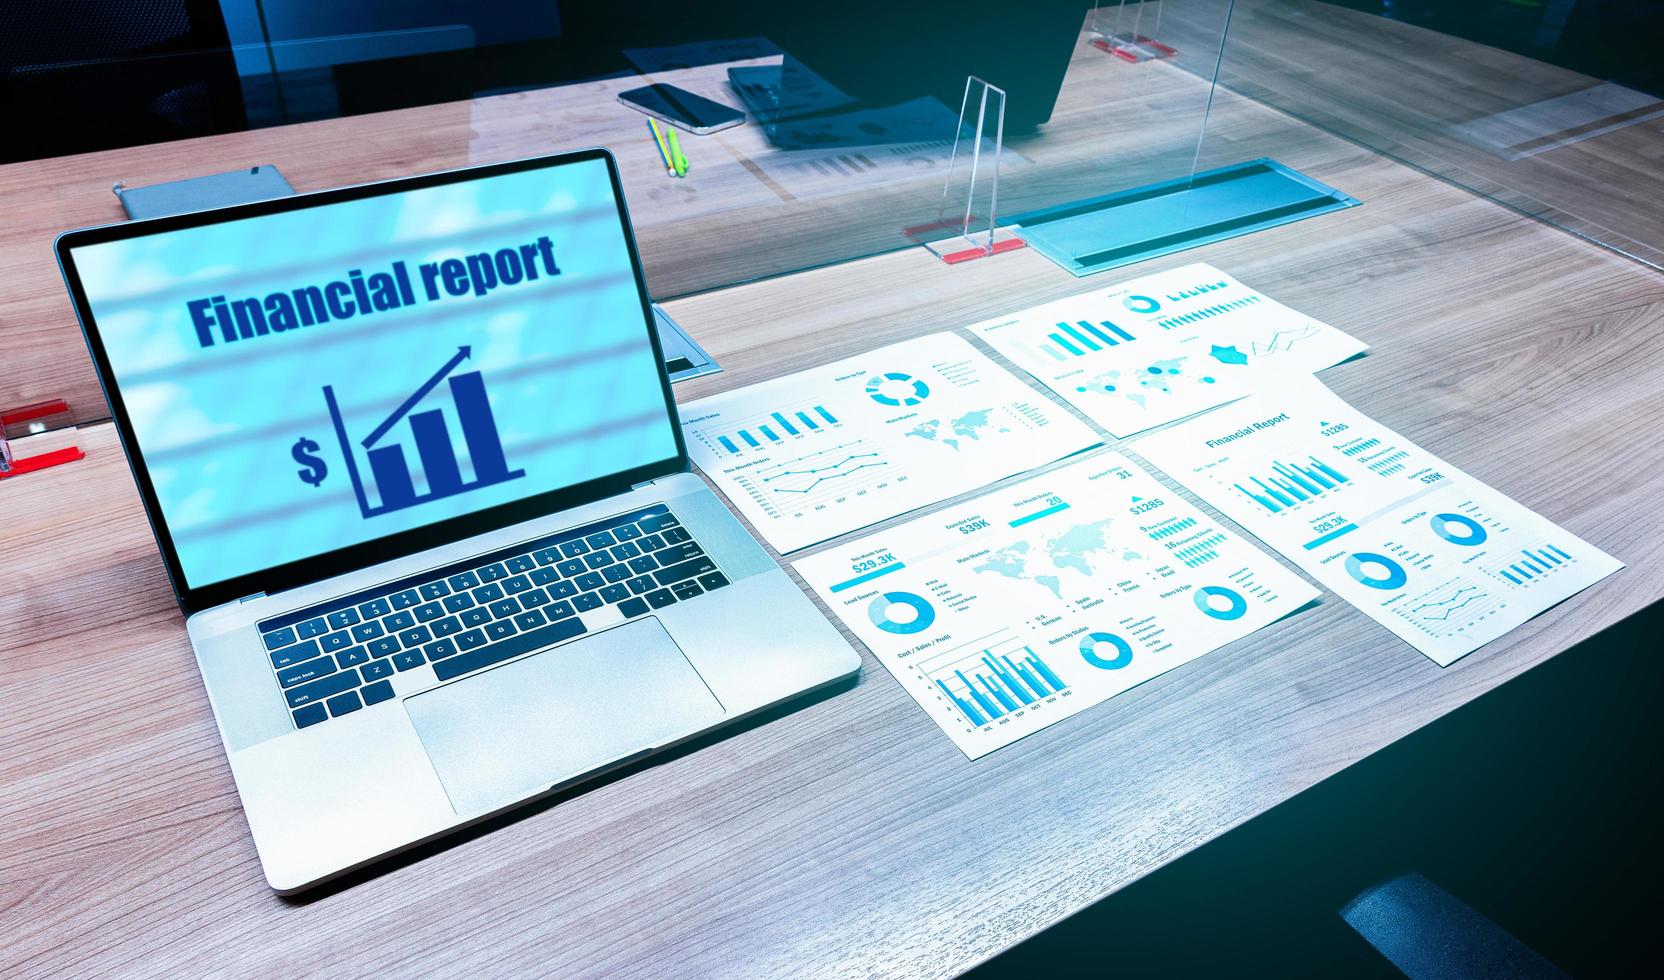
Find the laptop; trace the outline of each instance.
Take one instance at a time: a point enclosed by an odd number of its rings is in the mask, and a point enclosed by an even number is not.
[[[176,594],[268,882],[290,894],[856,673],[859,656],[701,479],[691,473],[613,157],[599,148],[63,234],[56,253]]]

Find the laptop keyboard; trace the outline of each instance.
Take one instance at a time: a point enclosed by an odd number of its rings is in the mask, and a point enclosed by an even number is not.
[[[729,581],[668,508],[662,504],[501,550],[260,622],[258,627],[297,728],[304,728],[395,697],[391,676],[428,664],[442,682],[587,632],[580,614],[612,606],[627,620],[728,585]]]

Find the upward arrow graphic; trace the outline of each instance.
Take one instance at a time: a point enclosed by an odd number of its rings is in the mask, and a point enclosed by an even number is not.
[[[413,393],[385,420],[372,431],[361,443],[365,449],[369,449],[396,424],[451,371],[464,360],[471,356],[471,346],[464,345],[459,347],[456,354],[440,369]]]

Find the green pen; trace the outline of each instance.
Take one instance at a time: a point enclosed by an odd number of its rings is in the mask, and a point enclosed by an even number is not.
[[[666,127],[666,133],[671,151],[674,168],[678,177],[684,177],[689,168],[689,162],[683,152],[675,129],[671,127]]]

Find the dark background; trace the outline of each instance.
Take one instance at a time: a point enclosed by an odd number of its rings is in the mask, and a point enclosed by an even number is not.
[[[1658,883],[1664,870],[1660,698],[1664,691],[1664,607],[1655,606],[1525,673],[987,963],[973,977],[1060,976],[1401,976],[1339,917],[1339,910],[1367,887],[1405,872],[1418,871],[1573,976],[1658,975]],[[1472,656],[1501,655],[1506,636]]]

